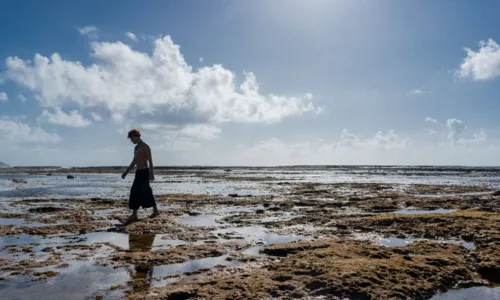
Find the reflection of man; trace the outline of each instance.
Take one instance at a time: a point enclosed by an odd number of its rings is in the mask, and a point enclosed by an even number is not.
[[[135,272],[131,272],[130,276],[134,282],[133,287],[134,292],[145,290],[149,289],[153,273],[153,267],[147,263],[135,265]],[[130,251],[134,252],[139,251],[151,251],[153,243],[155,238],[155,233],[151,234],[147,234],[141,235],[129,234],[129,247]]]

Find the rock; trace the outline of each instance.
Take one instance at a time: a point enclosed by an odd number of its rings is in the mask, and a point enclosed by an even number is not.
[[[374,189],[376,190],[380,190],[378,191],[383,190],[392,189],[392,187],[390,186],[378,186]]]
[[[231,193],[233,194],[228,194],[229,197],[236,197],[240,196],[236,193]]]
[[[61,207],[57,207],[47,206],[45,207],[38,207],[29,209],[28,211],[32,213],[51,213],[61,211],[65,211],[66,209]]]
[[[68,174],[67,179],[74,179],[75,177],[71,175],[69,175]]]
[[[20,183],[24,184],[28,182],[24,179],[13,179],[11,180],[15,183],[21,184]]]
[[[500,196],[500,191],[496,191],[491,195],[496,196]]]

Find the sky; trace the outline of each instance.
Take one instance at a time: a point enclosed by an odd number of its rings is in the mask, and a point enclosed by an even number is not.
[[[329,0],[181,1],[139,1],[123,0],[51,1],[17,0],[0,2],[0,135],[3,139],[0,149],[0,161],[15,166],[37,165],[85,166],[128,165],[133,157],[133,144],[126,138],[129,129],[138,128],[152,149],[154,165],[384,165],[437,165],[500,166],[500,36],[499,1],[485,0],[479,5],[470,1]]]

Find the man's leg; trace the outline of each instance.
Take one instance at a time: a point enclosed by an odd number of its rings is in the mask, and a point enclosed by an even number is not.
[[[127,220],[127,222],[134,221],[138,219],[137,215],[137,211],[139,210],[135,209],[134,209],[132,213]]]
[[[153,209],[153,213],[148,217],[153,218],[159,215],[160,214],[156,204],[154,204]]]
[[[153,218],[159,215],[160,213],[157,207],[156,199],[154,195],[151,187],[149,185],[148,193],[149,191],[148,195],[150,198],[151,203],[152,201],[153,207],[153,213],[148,217]]]

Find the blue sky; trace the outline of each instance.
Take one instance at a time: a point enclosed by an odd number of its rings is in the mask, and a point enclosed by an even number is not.
[[[132,147],[125,133],[135,126],[143,131],[145,140],[153,146],[155,164],[162,165],[382,164],[499,165],[500,125],[498,117],[500,88],[500,23],[496,15],[500,7],[499,1],[482,1],[480,6],[469,1],[318,0],[310,1],[145,1],[25,1],[0,2],[0,26],[3,30],[0,46],[0,129],[5,145],[0,150],[0,161],[15,165],[127,165],[131,159]]]

